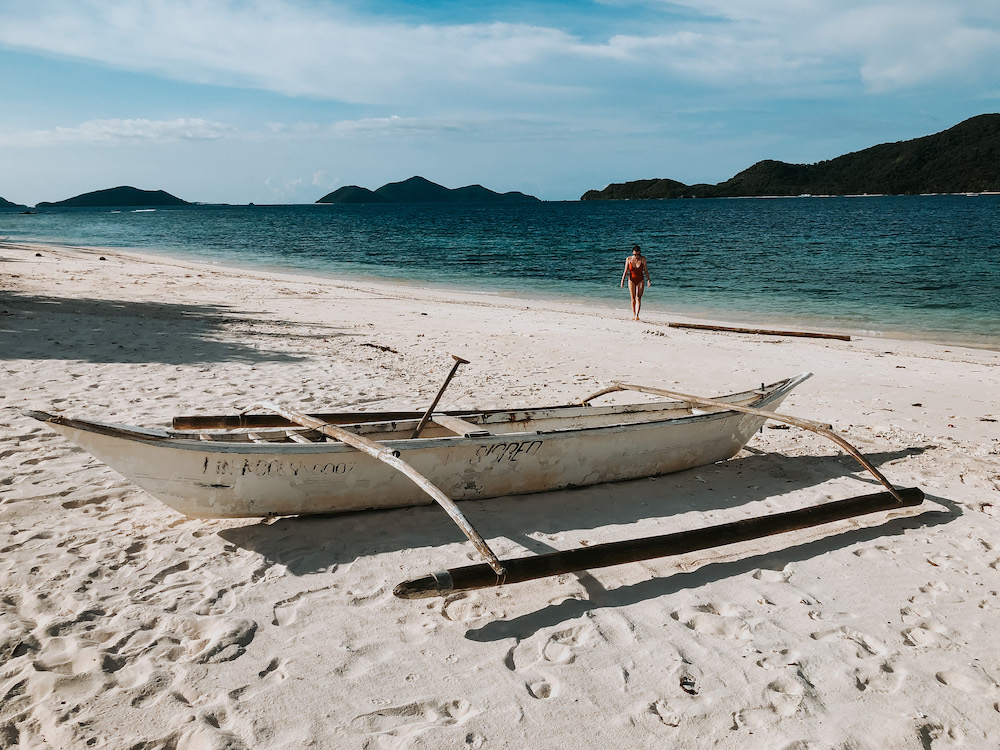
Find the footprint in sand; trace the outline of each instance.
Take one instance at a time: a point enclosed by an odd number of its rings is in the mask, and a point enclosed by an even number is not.
[[[359,651],[355,648],[343,647],[350,654],[343,664],[331,670],[332,675],[347,681],[352,681],[361,679],[370,672],[375,666],[375,662],[364,653]]]
[[[810,637],[815,640],[823,642],[844,641],[855,648],[855,656],[859,659],[866,659],[883,654],[888,651],[886,645],[874,637],[846,627],[841,626],[831,629],[812,633]]]
[[[464,592],[447,597],[442,607],[442,616],[449,621],[467,623],[471,623],[486,617],[503,617],[503,612],[497,613],[490,610],[487,604],[478,593],[468,594]]]
[[[917,732],[922,747],[937,750],[945,750],[951,748],[966,747],[964,732],[959,728],[932,721],[918,727]]]
[[[758,569],[752,574],[754,579],[769,583],[785,583],[790,579],[791,573],[786,570],[787,566],[783,566],[781,569],[775,568],[762,568]]]
[[[901,634],[908,645],[916,647],[941,647],[947,645],[950,641],[948,628],[932,616],[931,611],[918,607],[906,607],[901,610],[903,623],[910,626],[904,629]]]
[[[112,499],[113,496],[99,493],[97,495],[81,497],[67,500],[61,503],[62,507],[67,510],[74,510],[91,506],[99,506],[107,501]],[[70,489],[57,493],[56,497],[72,494],[75,490]]]
[[[276,684],[284,681],[289,676],[285,667],[286,661],[276,657],[271,660],[265,668],[258,673],[258,677],[260,677],[265,684]]]
[[[942,553],[942,554],[933,555],[927,558],[927,562],[934,567],[946,568],[956,566],[956,558],[950,555]]]
[[[150,579],[150,583],[154,584],[160,584],[169,576],[181,572],[186,571],[190,568],[190,564],[186,561],[182,561],[167,567],[161,570]]]
[[[799,669],[794,672],[780,674],[767,685],[762,696],[763,705],[743,709],[733,714],[733,728],[737,729],[744,726],[754,729],[763,729],[774,726],[776,716],[788,718],[803,710],[804,703],[815,703],[816,689],[805,677]]]
[[[649,705],[648,712],[655,716],[664,725],[670,727],[677,727],[681,724],[683,717],[681,713],[673,709],[667,700],[660,699]]]
[[[323,588],[301,592],[280,601],[273,605],[273,610],[272,625],[285,626],[292,624],[297,618],[300,607],[306,602],[316,598],[335,587],[323,587]]]
[[[288,678],[288,672],[286,666],[287,662],[283,659],[276,657],[271,659],[265,667],[258,672],[259,681],[229,690],[226,696],[227,701],[235,706],[235,701],[253,698],[282,683]]]
[[[778,669],[796,666],[800,666],[801,654],[797,651],[789,649],[784,649],[776,653],[758,660],[757,665],[767,669]]]
[[[967,694],[977,696],[1000,696],[1000,687],[982,671],[974,669],[951,669],[938,672],[935,676],[940,683],[954,689]]]
[[[858,557],[880,557],[888,555],[895,555],[899,552],[894,548],[888,545],[877,544],[869,547],[864,547],[853,552],[854,555]]]
[[[171,692],[171,687],[175,678],[173,674],[165,670],[156,670],[149,666],[151,670],[144,681],[129,688],[129,705],[138,708],[145,708],[157,704]]]
[[[863,665],[854,670],[855,683],[859,691],[870,691],[876,693],[893,693],[898,691],[906,678],[906,672],[897,669],[888,661],[884,661],[875,666]]]
[[[593,626],[586,624],[556,632],[549,637],[541,647],[541,656],[547,662],[555,664],[569,664],[574,661],[578,652],[588,647],[591,643],[594,632]]]
[[[430,700],[383,708],[373,712],[356,716],[351,722],[351,728],[357,731],[382,737],[391,737],[397,741],[392,744],[397,747],[407,747],[412,739],[418,735],[433,729],[457,725],[461,724],[476,713],[465,698],[450,701],[438,702]]]
[[[360,593],[352,590],[348,590],[344,593],[350,598],[348,602],[349,606],[369,606],[392,599],[391,590],[392,588],[387,581],[383,581],[367,592]]]
[[[249,750],[249,746],[229,727],[228,713],[223,709],[210,708],[200,712],[192,728],[186,728],[183,733],[175,743],[154,745],[158,747],[203,748],[234,750]]]
[[[527,684],[526,688],[531,697],[542,700],[554,697],[557,693],[557,684],[543,676],[537,679]]]
[[[947,629],[941,624],[929,623],[925,623],[921,625],[903,630],[901,634],[908,645],[916,647],[942,647],[948,643],[948,639],[945,634]]]
[[[567,665],[573,662],[580,651],[590,648],[595,641],[596,627],[588,620],[576,625],[548,634],[540,632],[531,638],[521,642],[508,651],[504,661],[506,667],[525,680],[525,686],[528,694],[537,699],[547,699],[559,695],[561,688],[561,683],[552,677],[549,668]]]
[[[791,716],[798,711],[802,703],[807,687],[801,675],[781,674],[767,685],[767,694],[769,706],[774,713],[780,716]]]
[[[404,643],[411,644],[422,643],[432,638],[441,626],[440,620],[429,612],[417,612],[407,617],[400,630],[400,636]]]
[[[189,647],[191,650],[197,649],[190,658],[192,662],[202,664],[214,664],[233,660],[243,655],[246,648],[253,639],[257,630],[257,623],[251,619],[214,618],[205,626],[194,626],[201,631]]]
[[[203,598],[191,609],[194,614],[206,616],[226,614],[235,608],[237,600],[233,587],[225,587],[205,586]]]
[[[950,588],[946,583],[938,581],[932,581],[919,589],[919,593],[910,598],[909,601],[914,604],[947,603],[962,603],[962,596],[950,593]]]
[[[683,607],[671,613],[671,617],[700,634],[709,635],[732,640],[744,640],[751,637],[750,626],[739,616],[740,610],[736,605],[726,604],[707,604],[694,607]]]

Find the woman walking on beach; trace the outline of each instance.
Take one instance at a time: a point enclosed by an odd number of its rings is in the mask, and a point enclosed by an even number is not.
[[[640,246],[635,245],[632,250],[632,254],[627,257],[620,286],[624,287],[625,280],[628,280],[633,316],[633,320],[638,321],[641,307],[641,300],[645,286],[651,285],[648,272],[647,260],[641,253]]]

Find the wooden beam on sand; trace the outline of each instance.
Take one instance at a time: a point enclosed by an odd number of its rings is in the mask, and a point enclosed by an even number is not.
[[[451,593],[515,583],[568,573],[675,555],[748,541],[882,511],[889,511],[920,505],[925,494],[918,488],[899,489],[902,502],[887,491],[771,515],[743,519],[720,525],[656,536],[607,543],[527,557],[502,560],[506,573],[498,576],[487,564],[471,565],[432,573],[420,578],[406,581],[395,586],[394,593],[398,598],[413,599],[447,595]]]
[[[828,339],[847,341],[852,340],[849,335],[809,332],[768,330],[764,329],[754,329],[700,324],[669,322],[667,326],[675,328],[728,332],[746,333],[750,334]]]

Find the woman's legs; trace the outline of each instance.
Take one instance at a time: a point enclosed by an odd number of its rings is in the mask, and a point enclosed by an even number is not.
[[[644,282],[635,283],[630,278],[629,283],[629,288],[631,300],[633,316],[633,320],[639,320],[639,315],[641,307],[641,300],[644,289]]]

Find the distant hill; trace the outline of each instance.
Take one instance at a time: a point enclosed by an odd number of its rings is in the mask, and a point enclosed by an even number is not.
[[[373,203],[381,203],[386,201],[383,198],[367,188],[352,185],[339,188],[315,202],[320,203],[350,203],[354,204]]]
[[[580,200],[636,199],[698,197],[730,197],[822,195],[959,193],[1000,191],[1000,114],[984,114],[967,120],[943,132],[907,141],[879,145],[812,165],[792,164],[770,160],[761,161],[723,183],[688,185],[671,180],[642,180],[608,185],[604,190],[588,190]]]
[[[127,186],[96,191],[79,195],[59,202],[40,202],[37,207],[133,207],[137,206],[150,207],[192,205],[187,202],[161,190],[151,191],[142,190]]]
[[[473,185],[455,189],[449,189],[417,175],[404,181],[386,184],[374,191],[358,186],[345,186],[322,197],[316,203],[450,203],[499,202],[506,203],[539,201],[536,197],[514,191],[500,194],[479,185]]]
[[[0,208],[24,208],[23,204],[16,204],[9,201],[1,197],[0,198]]]

